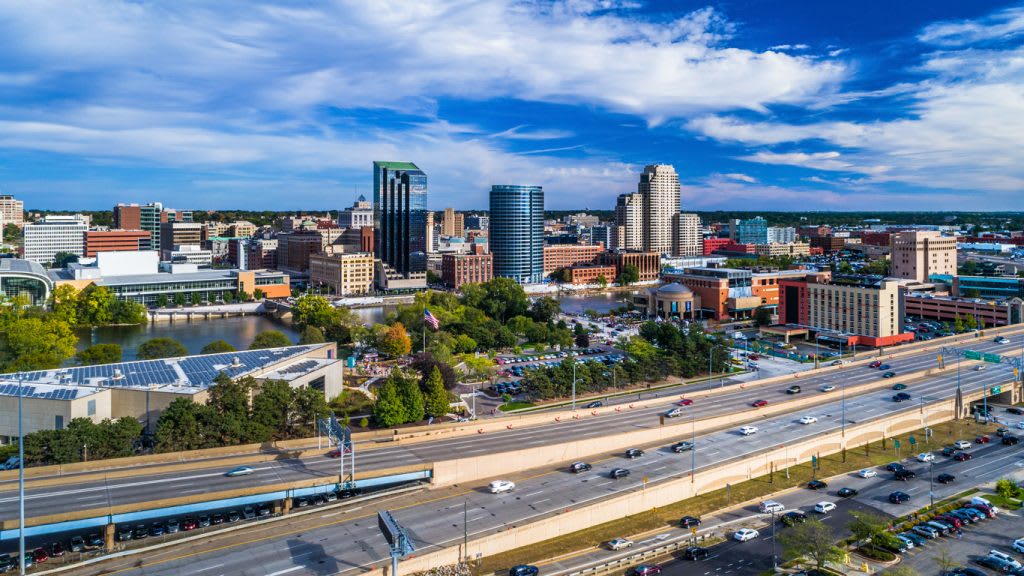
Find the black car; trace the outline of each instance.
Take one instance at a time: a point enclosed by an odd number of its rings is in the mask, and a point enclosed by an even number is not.
[[[901,491],[897,491],[890,494],[888,498],[889,502],[895,504],[900,504],[906,502],[910,500],[910,495]]]
[[[975,561],[980,565],[998,572],[1007,573],[1012,570],[1012,566],[1005,560],[990,556],[985,556],[976,559]]]
[[[1007,434],[1002,437],[1001,443],[1005,445],[1017,445],[1020,441],[1018,437],[1010,434]]]
[[[901,470],[905,468],[905,466],[898,462],[893,462],[886,465],[885,468],[887,471],[894,472],[898,470]]]
[[[589,463],[583,462],[574,462],[570,467],[570,471],[574,473],[579,473],[588,471],[592,469],[592,467]]]
[[[631,472],[627,469],[621,468],[613,468],[609,473],[609,477],[613,479],[623,478],[629,476]]]
[[[694,448],[694,444],[689,441],[681,441],[671,446],[672,452],[679,453],[691,450]]]
[[[685,560],[697,561],[705,559],[709,557],[710,553],[708,549],[696,546],[693,546],[686,548],[682,556]]]
[[[232,523],[240,520],[240,513],[236,510],[230,510],[227,515],[227,522]]]
[[[91,533],[86,538],[86,549],[98,549],[104,547],[105,543],[103,538],[100,533]]]
[[[780,516],[780,522],[787,526],[792,526],[798,523],[806,522],[807,518],[806,514],[800,511],[790,511]]]
[[[951,483],[955,480],[955,476],[951,474],[946,473],[942,473],[935,477],[936,481],[942,484],[946,484]]]
[[[837,495],[841,497],[846,498],[857,496],[859,494],[858,490],[851,488],[847,487],[843,487],[838,490]]]
[[[828,484],[821,480],[810,480],[806,485],[807,489],[816,490],[827,488]]]
[[[217,513],[212,516],[211,521],[211,525],[218,525],[224,523],[225,519],[224,515],[221,513]]]
[[[539,574],[539,570],[536,566],[528,565],[517,565],[510,568],[509,572],[509,576],[535,576]]]
[[[132,534],[132,538],[136,540],[144,539],[148,537],[149,533],[147,527],[143,524],[138,524],[134,529]]]
[[[892,400],[897,403],[912,399],[911,398],[911,394],[904,392],[900,392],[892,396]]]
[[[958,449],[952,446],[947,446],[942,449],[942,455],[946,457],[951,457],[956,453]]]
[[[133,531],[131,527],[121,527],[117,529],[117,540],[122,542],[132,540]]]
[[[198,526],[202,528],[211,527],[211,517],[207,514],[203,514],[198,517]]]
[[[585,405],[585,408],[591,409],[596,408],[602,407],[604,402],[600,401],[594,401]]]
[[[258,506],[257,511],[257,517],[263,517],[271,515],[271,508],[269,504],[263,503]]]
[[[1024,415],[1024,409],[1017,407],[1010,407],[1005,410],[1009,413],[1016,415]]]
[[[643,450],[634,448],[629,448],[631,449],[626,450],[624,456],[629,459],[633,459],[641,457],[645,454]]]
[[[0,554],[0,572],[6,572],[14,570],[18,567],[18,562],[15,557],[11,556],[7,554]]]
[[[1010,433],[1010,430],[1006,428],[998,428],[996,431],[996,435],[1002,437]]]
[[[680,521],[680,527],[687,528],[696,527],[701,525],[701,519],[691,516],[683,516]]]
[[[79,535],[76,535],[71,538],[69,542],[69,550],[72,552],[79,553],[85,551],[85,541],[83,537]]]
[[[343,499],[350,498],[358,496],[362,494],[362,490],[358,488],[350,488],[344,489],[338,491],[339,498]]]
[[[988,576],[987,572],[971,567],[958,567],[946,573],[945,572],[945,576]]]
[[[248,520],[248,519],[252,519],[256,517],[256,512],[253,507],[249,506],[243,507],[243,517]]]
[[[914,471],[904,468],[894,472],[894,479],[898,480],[905,481],[916,478],[916,474]]]

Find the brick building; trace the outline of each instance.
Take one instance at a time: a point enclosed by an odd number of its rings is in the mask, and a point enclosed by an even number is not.
[[[485,252],[481,246],[474,244],[472,254],[446,254],[442,256],[442,277],[446,286],[458,290],[463,284],[487,282],[493,278],[493,256]]]
[[[108,231],[85,231],[85,257],[93,257],[100,252],[130,251],[151,250],[151,235],[149,231],[135,230],[112,230]]]
[[[543,272],[546,276],[557,270],[581,264],[591,264],[604,250],[604,245],[600,243],[594,245],[568,244],[560,245],[547,245],[543,247]]]

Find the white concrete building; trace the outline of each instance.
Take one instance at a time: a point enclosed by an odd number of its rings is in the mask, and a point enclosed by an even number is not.
[[[703,240],[701,232],[702,225],[698,215],[689,213],[677,213],[674,218],[673,235],[673,246],[672,255],[684,257],[701,256],[703,252]]]
[[[644,243],[644,196],[639,193],[618,195],[615,212],[616,216],[616,226],[617,238],[615,243],[617,248],[628,250],[642,250]]]
[[[43,220],[24,225],[24,259],[44,264],[53,263],[55,255],[61,252],[83,256],[85,252],[85,234],[88,229],[88,220],[82,215],[63,216],[53,215],[46,216]]]
[[[768,232],[767,241],[768,244],[790,244],[796,242],[797,235],[795,227],[768,227],[767,232]]]
[[[643,250],[661,253],[672,253],[673,225],[674,216],[680,211],[680,187],[678,175],[672,165],[660,164],[646,166],[638,184],[638,191],[643,197],[644,218],[643,223]]]

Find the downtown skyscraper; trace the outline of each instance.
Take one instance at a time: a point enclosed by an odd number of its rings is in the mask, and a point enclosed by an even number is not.
[[[427,175],[411,162],[374,161],[373,166],[373,177],[374,245],[376,255],[384,268],[377,273],[378,285],[384,289],[425,287],[427,263]]]
[[[489,248],[493,256],[493,276],[511,278],[520,283],[541,283],[545,274],[543,269],[544,197],[543,190],[541,186],[493,185],[490,192]]]
[[[679,177],[672,165],[659,164],[646,166],[638,184],[638,192],[643,198],[643,250],[669,254],[673,250],[674,217],[680,210],[680,190]]]

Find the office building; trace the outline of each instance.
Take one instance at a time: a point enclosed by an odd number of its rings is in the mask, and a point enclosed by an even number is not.
[[[592,264],[600,253],[604,252],[603,244],[592,245],[566,244],[564,245],[543,246],[543,275],[547,276],[558,270],[582,264]]]
[[[378,285],[384,290],[422,288],[426,286],[426,269],[428,245],[427,219],[428,215],[427,202],[428,186],[426,174],[411,162],[398,162],[377,161],[373,162],[375,252],[379,261]]]
[[[613,250],[617,248],[617,232],[614,224],[599,224],[589,228],[587,231],[589,236],[589,240],[591,244],[603,244],[607,250]]]
[[[700,218],[696,214],[676,213],[673,218],[673,242],[672,255],[682,257],[703,255],[703,239],[701,230],[702,226]]]
[[[787,256],[796,258],[810,255],[810,244],[794,242],[785,244],[775,243],[759,244],[753,245],[754,255],[772,257]]]
[[[819,248],[825,253],[832,253],[840,251],[844,248],[849,238],[830,234],[817,236],[810,236],[810,244],[811,248]]]
[[[446,286],[458,290],[463,285],[469,283],[481,283],[490,281],[493,277],[493,254],[487,253],[482,245],[474,245],[469,254],[446,254],[442,255],[441,276]]]
[[[12,258],[0,258],[0,296],[7,298],[13,298],[17,296],[23,296],[27,298],[30,305],[37,306],[45,305],[53,288],[53,283],[46,271],[38,262],[28,260]]]
[[[142,212],[141,207],[137,204],[122,204],[118,203],[113,209],[113,228],[121,230],[142,230]]]
[[[485,215],[471,215],[473,214],[464,216],[464,227],[468,230],[477,230],[486,232],[489,228],[489,217]]]
[[[633,265],[639,270],[639,282],[644,282],[657,280],[661,271],[661,254],[657,252],[631,251],[618,250],[614,252],[603,252],[599,254],[596,263],[602,265],[614,267],[616,280],[621,275],[624,267],[628,265]]]
[[[569,271],[568,282],[574,285],[592,285],[599,284],[602,278],[609,284],[617,280],[615,266],[604,264],[579,264],[566,269]]]
[[[24,226],[24,205],[23,201],[15,199],[12,195],[0,195],[0,220],[6,224],[14,224],[21,228]]]
[[[277,254],[276,258],[277,268],[294,273],[305,273],[309,268],[311,255],[323,253],[325,244],[324,238],[317,230],[305,231],[297,231],[280,233],[277,237]]]
[[[236,221],[227,226],[226,234],[231,237],[242,238],[252,237],[256,232],[257,228],[255,224],[247,221]]]
[[[253,238],[233,238],[229,240],[227,260],[233,266],[241,270],[249,270],[272,269],[276,268],[277,249],[278,243],[277,239]]]
[[[309,256],[309,268],[310,282],[312,286],[329,288],[331,293],[340,296],[346,296],[366,294],[371,290],[374,278],[374,258],[371,253],[355,252],[354,253],[320,254],[313,254]]]
[[[645,215],[644,204],[644,196],[639,193],[631,193],[618,195],[615,209],[617,238],[616,247],[625,250],[642,250],[644,245],[644,219]]]
[[[900,288],[899,282],[892,280],[839,276],[830,281],[809,279],[805,280],[784,279],[780,282],[779,303],[779,313],[780,323],[802,326],[814,332],[819,340],[849,346],[855,345],[881,347],[914,340],[914,334],[902,331],[905,308],[904,292]]]
[[[797,238],[796,229],[792,227],[767,227],[767,239],[766,243],[771,244],[788,244],[796,242]]]
[[[170,259],[169,254],[178,246],[192,245],[199,246],[203,243],[203,234],[204,228],[203,224],[197,223],[171,222],[164,222],[160,224],[160,242],[159,246],[162,253],[162,257],[166,260]]]
[[[955,237],[946,237],[935,231],[906,231],[892,234],[890,238],[891,264],[891,277],[909,279],[925,282],[932,274],[957,274],[957,241]]]
[[[638,191],[644,198],[644,216],[643,225],[644,251],[666,254],[672,252],[673,226],[673,217],[680,211],[680,188],[678,175],[672,165],[663,164],[646,166],[638,184]]]
[[[734,242],[729,238],[721,238],[713,237],[711,238],[705,238],[702,240],[703,252],[703,256],[709,256],[719,250],[723,250]]]
[[[366,200],[364,195],[360,195],[356,202],[350,207],[340,211],[338,219],[338,225],[342,228],[360,228],[373,226],[373,207],[371,202]]]
[[[541,283],[544,277],[543,232],[544,193],[541,186],[493,185],[490,192],[490,218],[489,245],[493,258],[494,276],[511,278],[521,283]]]
[[[42,264],[49,264],[54,262],[55,255],[59,253],[73,254],[82,257],[85,252],[85,234],[88,229],[88,223],[83,215],[62,216],[50,215],[41,220],[24,225],[24,256],[26,260],[30,260]]]
[[[84,249],[84,257],[94,257],[100,252],[129,251],[152,250],[150,232],[137,230],[117,230],[101,231],[91,230],[85,232]]]
[[[454,210],[455,209],[450,207],[444,209],[442,224],[442,235],[450,237],[464,237],[464,215]]]
[[[106,419],[135,418],[151,433],[162,412],[176,399],[182,398],[205,404],[216,378],[223,373],[234,379],[250,376],[258,382],[284,381],[292,388],[312,387],[323,391],[328,402],[342,392],[342,360],[337,358],[337,345],[328,343],[216,354],[53,369],[0,375],[0,444],[8,444],[18,439],[18,400],[20,394],[23,407],[23,432],[27,434],[44,430],[61,430],[76,418],[86,418],[98,423]],[[18,381],[24,383],[19,392]]]
[[[768,243],[768,230],[767,221],[763,218],[759,216],[752,219],[746,220],[732,220],[730,228],[730,236],[737,244],[764,244]]]
[[[205,250],[197,245],[178,245],[172,249],[163,253],[163,259],[174,264],[193,264],[199,267],[208,267],[212,265],[213,259],[213,254],[211,250]]]
[[[171,209],[165,209],[161,203],[157,202],[144,205],[139,207],[139,214],[140,224],[138,228],[147,231],[151,232],[151,245],[162,250],[163,244],[161,238],[161,225],[164,223],[176,222],[181,223],[192,223],[192,211],[188,211]]]
[[[998,277],[954,275],[946,274],[934,274],[929,276],[928,282],[947,285],[951,294],[956,297],[992,299],[1003,300],[1014,298],[1024,298],[1024,278],[1016,277]]]

